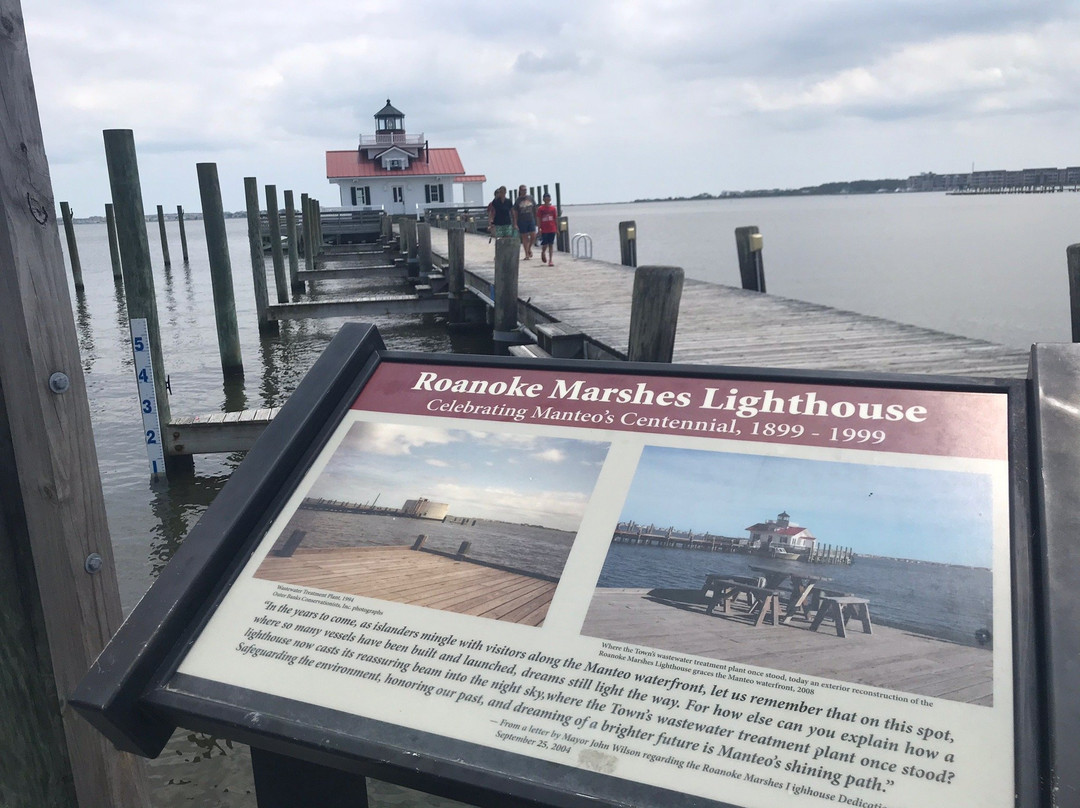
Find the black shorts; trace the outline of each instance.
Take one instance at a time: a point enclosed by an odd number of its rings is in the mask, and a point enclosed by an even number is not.
[[[543,246],[554,245],[556,233],[552,232],[550,233],[541,233],[539,237],[539,243]]]

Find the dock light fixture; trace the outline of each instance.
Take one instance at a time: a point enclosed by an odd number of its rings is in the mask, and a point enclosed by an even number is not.
[[[759,233],[752,233],[749,237],[749,248],[751,252],[760,252],[763,248],[763,236]]]
[[[627,238],[632,239],[636,238],[636,228],[632,226],[626,228],[626,232]]]

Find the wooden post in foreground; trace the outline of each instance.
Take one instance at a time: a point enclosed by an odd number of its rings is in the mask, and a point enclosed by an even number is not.
[[[556,246],[559,252],[568,253],[570,249],[570,242],[568,221],[568,217],[563,216],[559,216],[558,223],[558,229],[556,237]]]
[[[766,293],[763,264],[762,247],[762,239],[756,226],[736,227],[735,234],[742,289],[756,291]]]
[[[159,233],[165,269],[171,267],[171,262],[168,245],[163,206],[157,204],[156,209],[157,219],[159,227]]]
[[[144,806],[148,803],[142,760],[119,752],[66,705],[73,689],[120,624],[122,617],[84,377],[54,210],[56,205],[43,144],[20,2],[0,0],[0,88],[0,246],[0,300],[4,301],[4,316],[0,318],[0,659],[0,781],[6,804],[23,806]]]
[[[624,221],[619,223],[619,232],[621,264],[630,267],[637,267],[636,239],[636,223],[633,221]]]
[[[258,327],[260,334],[277,332],[278,328],[277,321],[271,321],[268,316],[268,295],[264,252],[262,248],[260,216],[257,182],[256,177],[244,177],[244,183],[250,259],[252,268],[253,282]]]
[[[314,270],[315,266],[314,261],[314,242],[312,230],[312,219],[310,199],[308,194],[302,192],[301,199],[302,233],[304,248],[305,270],[310,271]]]
[[[628,360],[633,361],[658,362],[670,363],[672,359],[684,274],[682,268],[667,266],[643,266],[636,269],[634,281],[628,350]]]
[[[286,214],[286,227],[288,248],[289,281],[293,293],[296,294],[305,292],[305,285],[299,278],[299,261],[298,238],[294,195],[292,190],[285,190],[283,195]]]
[[[114,208],[112,202],[105,205],[107,232],[108,237],[112,270],[114,280],[122,280],[122,268],[117,236]]]
[[[105,130],[103,134],[124,284],[125,296],[129,320],[145,319],[147,323],[155,397],[162,430],[170,422],[171,416],[155,292],[135,146],[132,130]],[[166,443],[166,473],[172,472],[173,458],[169,457]]]
[[[403,251],[406,259],[407,274],[408,278],[417,278],[419,274],[418,233],[418,223],[414,217],[406,216],[401,219],[399,226],[404,239],[405,247]]]
[[[431,274],[433,270],[433,262],[431,240],[431,228],[430,223],[426,222],[417,222],[417,248],[419,272],[423,275]]]
[[[462,299],[465,293],[464,274],[464,225],[459,222],[453,222],[448,225],[447,236],[447,266],[446,273],[448,284],[448,323],[462,323]]]
[[[242,375],[243,369],[236,316],[231,266],[217,168],[216,163],[200,163],[196,165],[206,234],[219,351],[224,377]]]
[[[177,219],[179,227],[180,237],[182,252],[182,259],[185,264],[189,262],[189,256],[186,236],[184,214],[183,207],[177,204]]]
[[[281,242],[280,221],[280,216],[277,199],[276,185],[268,184],[265,188],[266,209],[277,296],[278,303],[288,303],[288,286],[285,272],[284,255]]]
[[[1067,247],[1067,261],[1070,295],[1071,328],[1072,342],[1076,343],[1080,342],[1080,244],[1074,244]]]
[[[80,290],[84,288],[81,266],[74,229],[72,214],[68,202],[60,202],[61,211],[67,240],[69,257],[75,288]]]
[[[514,237],[496,238],[494,266],[495,291],[494,296],[493,355],[509,355],[509,346],[520,342],[520,336],[517,330],[518,284],[520,241]]]

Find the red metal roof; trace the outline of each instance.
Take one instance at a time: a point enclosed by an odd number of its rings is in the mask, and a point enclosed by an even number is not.
[[[327,179],[373,177],[386,177],[394,175],[419,176],[449,176],[464,175],[464,170],[456,148],[430,148],[425,162],[423,154],[416,160],[410,160],[409,168],[402,170],[386,170],[378,163],[362,159],[358,150],[336,151],[326,151]]]
[[[464,175],[456,178],[455,177],[455,181],[460,182],[487,182],[486,175]]]

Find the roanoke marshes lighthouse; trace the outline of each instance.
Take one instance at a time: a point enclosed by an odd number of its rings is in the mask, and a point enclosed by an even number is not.
[[[374,116],[376,122],[374,135],[360,135],[357,149],[326,152],[327,181],[338,187],[341,208],[381,209],[392,215],[420,215],[428,208],[460,204],[481,206],[485,204],[483,188],[485,175],[466,174],[456,148],[431,148],[423,133],[410,134],[405,131],[404,114],[388,101]]]

